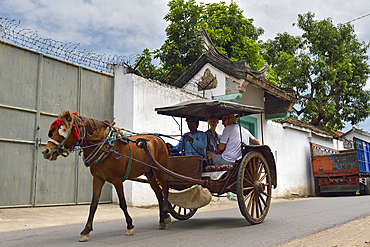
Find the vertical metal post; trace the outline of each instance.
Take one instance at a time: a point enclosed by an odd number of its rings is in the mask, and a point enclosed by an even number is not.
[[[264,145],[263,130],[263,114],[261,111],[261,139],[262,145]]]
[[[39,57],[39,61],[37,78],[36,85],[36,109],[34,135],[35,146],[34,148],[33,157],[32,172],[30,196],[31,206],[35,207],[36,202],[37,180],[37,172],[38,154],[40,143],[41,145],[40,133],[39,128],[40,130],[40,120],[41,100],[42,78],[43,69],[42,65],[43,57],[43,56],[40,52]]]
[[[78,113],[79,115],[81,110],[81,106],[82,84],[82,67],[80,66],[78,67],[77,80],[77,104],[76,109]],[[75,154],[75,183],[74,192],[75,190],[74,196],[74,200],[75,204],[78,204],[78,197],[79,175],[79,155]]]
[[[183,118],[181,116],[181,118],[180,121],[181,119],[180,124],[180,131],[182,137],[183,134],[183,120],[182,122]]]
[[[237,116],[238,118],[238,122],[240,134],[240,138],[241,146],[241,148],[243,143],[242,136],[242,129],[240,128],[242,128],[240,115],[239,112]],[[249,139],[248,142],[246,145],[249,145]]]

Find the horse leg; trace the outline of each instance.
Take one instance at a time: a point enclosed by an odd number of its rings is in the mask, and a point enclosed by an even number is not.
[[[123,182],[119,180],[120,181],[115,182],[114,185],[116,189],[119,200],[119,203],[120,207],[124,213],[127,225],[127,229],[126,234],[127,236],[134,235],[134,230],[135,228],[133,224],[132,223],[132,219],[128,212],[127,207],[126,201],[124,195],[123,186]]]
[[[168,206],[169,205],[168,200],[169,189],[165,180],[164,174],[161,172],[156,170],[154,173],[155,177],[161,186],[163,195],[163,206],[162,210],[164,218],[165,223],[168,224],[171,222],[171,218],[169,213]]]
[[[84,242],[89,241],[89,233],[94,230],[93,229],[92,224],[93,226],[93,220],[98,204],[101,193],[102,188],[105,182],[103,179],[94,176],[93,179],[93,196],[92,201],[90,206],[90,210],[88,218],[88,220],[85,227],[81,233],[80,232],[80,237],[79,242]]]
[[[159,186],[157,181],[154,176],[152,172],[149,172],[145,174],[149,182],[151,187],[155,193],[156,196],[159,204],[159,214],[160,218],[159,223],[159,229],[165,229],[166,225],[165,221],[164,220],[165,217],[164,216],[168,213],[164,214],[163,209],[165,205],[163,205],[164,201],[163,200],[162,190]]]

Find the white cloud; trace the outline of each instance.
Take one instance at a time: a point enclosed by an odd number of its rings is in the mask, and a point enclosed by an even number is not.
[[[167,2],[162,0],[152,1],[104,1],[100,0],[84,1],[67,0],[63,1],[49,0],[38,1],[26,0],[14,0],[1,3],[0,16],[14,19],[21,20],[21,24],[20,28],[29,28],[36,32],[43,38],[49,38],[67,43],[81,43],[81,49],[93,49],[97,52],[108,50],[114,51],[119,55],[129,55],[135,53],[140,53],[143,49],[148,47],[152,50],[160,47],[165,37],[165,31],[166,24],[163,18],[168,11]]]

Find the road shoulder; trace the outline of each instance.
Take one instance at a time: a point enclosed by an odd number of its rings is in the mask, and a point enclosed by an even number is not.
[[[279,245],[279,247],[292,247],[303,246],[328,247],[341,246],[345,247],[360,246],[370,246],[370,216],[352,221],[343,225],[325,230],[313,235],[308,236],[304,238],[298,239],[282,245]]]

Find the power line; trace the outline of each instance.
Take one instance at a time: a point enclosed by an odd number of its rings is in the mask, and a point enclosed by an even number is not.
[[[365,15],[364,15],[349,21],[345,23],[345,24],[358,20],[366,17],[370,15],[370,13],[369,13]]]

